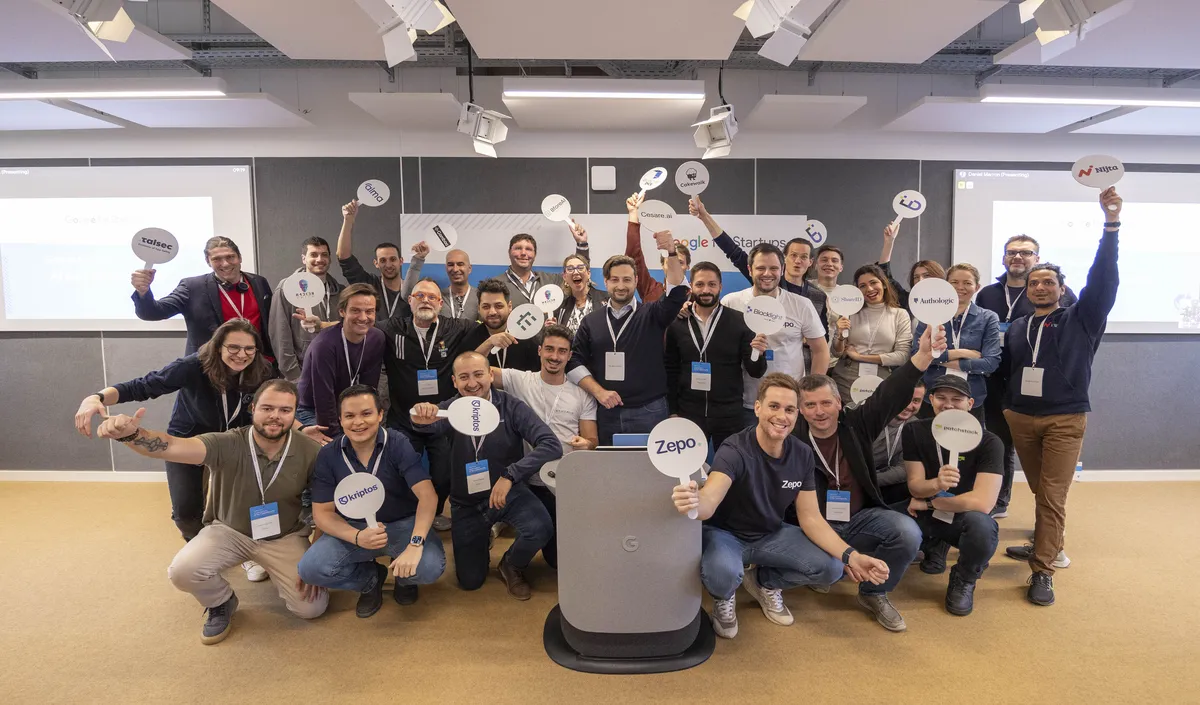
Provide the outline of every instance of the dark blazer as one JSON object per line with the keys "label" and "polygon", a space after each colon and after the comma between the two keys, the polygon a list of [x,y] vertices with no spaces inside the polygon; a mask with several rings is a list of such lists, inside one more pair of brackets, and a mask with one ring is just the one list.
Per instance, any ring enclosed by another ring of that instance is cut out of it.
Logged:
{"label": "dark blazer", "polygon": [[[171,293],[161,299],[156,300],[151,289],[143,298],[135,290],[131,297],[135,306],[135,313],[139,319],[149,321],[164,320],[179,314],[183,315],[187,330],[185,356],[194,353],[209,340],[216,329],[223,321],[220,290],[214,274],[210,273],[183,279]],[[261,325],[259,332],[263,349],[259,352],[270,359],[274,357],[267,331],[273,289],[263,276],[243,271],[243,276],[248,280],[258,303]]]}
{"label": "dark blazer", "polygon": [[232,390],[226,393],[226,406],[230,412],[239,410],[227,427],[223,415],[226,407],[222,405],[221,394],[208,379],[196,354],[189,354],[170,363],[163,368],[136,379],[111,385],[118,391],[118,403],[148,400],[178,392],[167,430],[169,434],[179,437],[193,437],[203,433],[218,432],[247,425],[252,421],[250,405],[254,389]]}
{"label": "dark blazer", "polygon": [[[571,315],[576,305],[576,300],[573,294],[568,293],[565,298],[562,305],[553,313],[556,320],[559,325],[568,326]],[[608,299],[608,295],[606,291],[597,288],[593,285],[588,291],[586,298],[592,301],[592,310],[597,310],[605,306]]]}

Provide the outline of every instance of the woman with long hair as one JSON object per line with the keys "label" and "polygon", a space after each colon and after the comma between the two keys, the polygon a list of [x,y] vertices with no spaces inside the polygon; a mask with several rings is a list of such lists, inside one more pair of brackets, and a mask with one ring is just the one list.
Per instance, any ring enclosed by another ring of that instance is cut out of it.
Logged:
{"label": "woman with long hair", "polygon": [[599,310],[608,298],[606,292],[595,287],[591,280],[590,271],[590,263],[587,258],[579,254],[572,254],[563,261],[563,280],[564,302],[553,315],[558,324],[565,326],[574,334],[585,316],[595,310]]}
{"label": "woman with long hair", "polygon": [[[851,384],[860,376],[875,375],[885,379],[893,369],[908,360],[913,336],[909,315],[899,304],[897,297],[884,272],[878,265],[869,264],[861,267],[854,273],[853,281],[863,294],[865,302],[863,309],[849,318],[839,317],[832,333],[832,355],[839,358],[830,375],[835,379],[844,402],[849,402]],[[849,337],[843,337],[842,330],[849,330]]]}
{"label": "woman with long hair", "polygon": [[912,286],[926,278],[946,279],[946,271],[940,264],[932,260],[926,259],[915,262],[910,269],[907,288],[894,278],[890,265],[893,248],[899,229],[899,224],[890,224],[884,228],[883,246],[880,257],[877,263],[886,276],[887,280],[894,290],[900,308],[907,310],[909,293]]}

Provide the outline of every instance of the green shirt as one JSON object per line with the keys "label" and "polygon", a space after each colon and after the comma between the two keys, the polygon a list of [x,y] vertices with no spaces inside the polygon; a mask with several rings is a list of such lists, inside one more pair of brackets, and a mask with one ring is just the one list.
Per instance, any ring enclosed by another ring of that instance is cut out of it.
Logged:
{"label": "green shirt", "polygon": [[[217,520],[247,536],[251,536],[250,508],[265,503],[254,475],[254,467],[250,457],[249,427],[197,436],[207,448],[204,463],[209,468],[211,501],[206,511],[205,523]],[[316,442],[293,429],[291,433],[291,444],[283,466],[274,482],[267,486],[275,472],[278,460],[270,461],[259,446],[255,444],[266,502],[278,502],[281,536],[308,529],[300,518],[302,493],[309,485],[320,447]]]}

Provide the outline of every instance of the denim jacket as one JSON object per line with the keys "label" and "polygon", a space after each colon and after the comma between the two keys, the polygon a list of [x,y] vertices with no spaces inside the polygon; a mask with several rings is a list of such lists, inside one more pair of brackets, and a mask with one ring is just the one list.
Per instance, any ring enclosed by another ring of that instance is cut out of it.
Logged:
{"label": "denim jacket", "polygon": [[[959,330],[958,326],[963,325],[959,348],[980,351],[981,359],[963,359],[958,361],[962,371],[967,372],[975,408],[981,406],[987,395],[985,377],[996,371],[1000,364],[1003,341],[999,328],[999,319],[995,312],[980,307],[972,302],[967,310],[965,324],[958,315],[951,323],[946,324],[946,337],[950,349],[955,347],[952,332]],[[946,373],[944,356],[933,362],[925,373],[924,378],[927,385]],[[912,352],[916,352],[926,325],[921,322],[913,332]]]}

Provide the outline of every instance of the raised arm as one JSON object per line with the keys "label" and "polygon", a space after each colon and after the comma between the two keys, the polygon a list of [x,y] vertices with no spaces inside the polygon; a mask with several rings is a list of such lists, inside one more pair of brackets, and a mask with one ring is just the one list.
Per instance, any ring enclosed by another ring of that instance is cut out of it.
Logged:
{"label": "raised arm", "polygon": [[689,201],[689,213],[701,220],[716,244],[740,273],[748,279],[751,279],[748,264],[748,257],[746,251],[737,245],[723,230],[710,214],[698,196],[693,196]]}
{"label": "raised arm", "polygon": [[406,301],[416,284],[421,278],[421,274],[425,260],[430,250],[429,246],[426,242],[422,241],[415,244],[412,248],[413,255],[403,281],[401,289],[401,295]]}
{"label": "raised arm", "polygon": [[660,299],[664,293],[662,284],[653,279],[646,264],[641,244],[641,228],[638,210],[643,200],[636,192],[628,198],[626,203],[629,220],[627,228],[625,254],[635,260],[637,279],[637,290],[644,304]]}
{"label": "raised arm", "polygon": [[882,432],[884,427],[911,402],[912,393],[916,383],[932,362],[932,348],[946,345],[943,326],[939,326],[935,334],[928,329],[922,334],[918,349],[907,362],[894,370],[879,386],[875,392],[857,407],[845,411],[846,417],[859,425],[866,437],[874,439]]}
{"label": "raised arm", "polygon": [[1086,286],[1080,291],[1076,308],[1081,322],[1093,340],[1097,340],[1104,330],[1108,315],[1115,304],[1119,282],[1118,259],[1118,231],[1123,201],[1113,186],[1101,193],[1100,201],[1106,220],[1101,240],[1092,266],[1089,270]]}
{"label": "raised arm", "polygon": [[138,409],[133,416],[123,414],[107,417],[97,430],[97,437],[114,440],[123,443],[133,451],[144,456],[187,465],[201,465],[205,463],[207,453],[205,444],[199,437],[191,438],[179,438],[160,432],[140,428],[140,422],[146,411],[144,407]]}
{"label": "raised arm", "polygon": [[335,255],[340,260],[344,260],[352,257],[352,241],[353,229],[358,209],[359,203],[356,198],[342,207],[343,222],[337,239]]}

